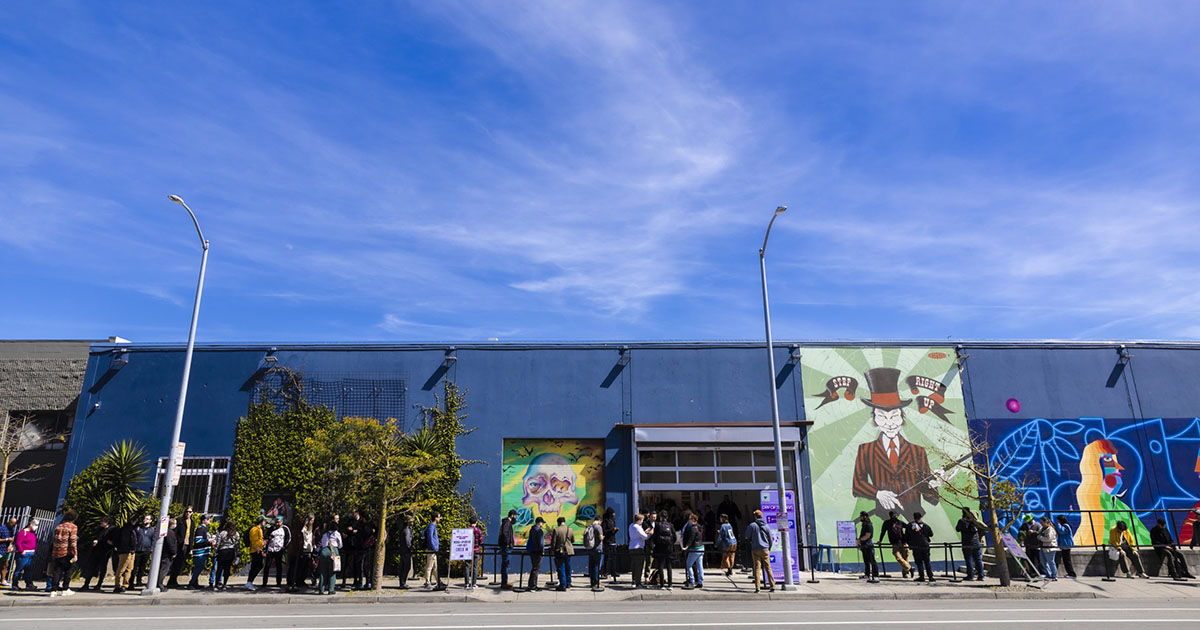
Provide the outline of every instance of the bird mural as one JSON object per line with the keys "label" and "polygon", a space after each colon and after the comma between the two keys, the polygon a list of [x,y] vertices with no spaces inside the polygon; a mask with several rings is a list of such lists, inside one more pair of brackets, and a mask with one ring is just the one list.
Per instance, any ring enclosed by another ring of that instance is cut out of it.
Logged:
{"label": "bird mural", "polygon": [[1126,491],[1123,485],[1123,467],[1119,462],[1117,449],[1111,440],[1100,439],[1087,444],[1080,458],[1081,482],[1077,489],[1076,498],[1083,513],[1074,540],[1076,545],[1098,545],[1107,543],[1109,531],[1120,521],[1125,521],[1138,544],[1150,544],[1149,532],[1132,508],[1123,501]]}

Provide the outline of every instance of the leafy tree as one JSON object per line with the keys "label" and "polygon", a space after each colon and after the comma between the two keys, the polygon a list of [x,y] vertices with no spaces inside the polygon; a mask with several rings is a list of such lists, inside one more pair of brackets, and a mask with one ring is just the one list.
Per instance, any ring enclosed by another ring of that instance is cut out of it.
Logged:
{"label": "leafy tree", "polygon": [[446,475],[437,458],[405,446],[405,437],[394,418],[381,422],[371,418],[348,417],[340,421],[324,424],[306,442],[306,449],[313,466],[319,471],[318,484],[324,489],[328,483],[339,494],[344,494],[348,504],[368,507],[377,514],[377,536],[374,583],[377,590],[381,589],[386,555],[387,523],[389,516],[397,509],[410,512],[421,511],[434,505],[434,501],[420,491],[428,485],[435,484]]}
{"label": "leafy tree", "polygon": [[99,530],[99,521],[104,516],[112,516],[116,525],[123,525],[131,518],[143,514],[157,514],[159,501],[143,489],[149,482],[151,467],[145,448],[133,442],[121,441],[114,444],[104,453],[95,459],[69,482],[65,499],[59,511],[74,509],[80,514],[77,522],[83,540],[91,540]]}

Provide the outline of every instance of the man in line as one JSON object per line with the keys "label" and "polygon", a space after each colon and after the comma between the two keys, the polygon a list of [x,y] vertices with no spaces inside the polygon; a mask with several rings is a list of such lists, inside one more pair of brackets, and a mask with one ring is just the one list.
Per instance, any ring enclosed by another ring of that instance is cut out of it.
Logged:
{"label": "man in line", "polygon": [[1041,527],[1040,523],[1030,514],[1024,514],[1022,525],[1018,529],[1018,540],[1024,548],[1028,561],[1028,572],[1031,580],[1041,576],[1041,545],[1038,538]]}
{"label": "man in line", "polygon": [[273,524],[266,537],[266,558],[264,564],[262,587],[267,587],[272,565],[275,565],[276,587],[278,588],[282,586],[284,574],[283,563],[283,557],[291,540],[291,530],[283,523],[283,516],[276,516]]}
{"label": "man in line", "polygon": [[530,571],[528,589],[530,591],[539,591],[538,580],[544,552],[545,534],[543,526],[545,522],[543,518],[539,516],[535,521],[529,532],[526,546],[526,550],[530,557],[531,566]]}
{"label": "man in line", "polygon": [[[422,540],[425,553],[424,587],[428,589],[444,590],[445,586],[442,582],[438,569],[437,556],[439,549],[439,538],[437,525],[441,517],[440,512],[435,510],[432,515],[432,519],[424,531]],[[436,579],[436,587],[431,581],[431,576]]]}
{"label": "man in line", "polygon": [[983,575],[981,545],[981,533],[985,528],[969,508],[963,507],[962,516],[956,525],[956,529],[960,534],[961,541],[965,564],[966,580],[971,580],[974,568],[975,581],[983,581]]}
{"label": "man in line", "polygon": [[209,531],[211,518],[207,515],[202,515],[198,526],[194,529],[191,549],[193,566],[191,579],[186,587],[190,589],[200,589],[199,578],[207,567],[212,545],[212,538]]}
{"label": "man in line", "polygon": [[[651,578],[653,566],[652,554],[653,550],[653,543],[651,541],[645,545],[644,562],[645,565],[643,578],[643,582]],[[647,515],[643,525],[644,532],[649,536],[653,536],[658,517],[656,512],[652,510]],[[650,585],[653,585],[653,581],[650,581]]]}
{"label": "man in line", "polygon": [[633,522],[629,527],[629,552],[631,563],[631,573],[634,589],[644,589],[643,580],[643,574],[646,557],[644,552],[648,535],[643,527],[644,518],[643,514],[636,514]]}
{"label": "man in line", "polygon": [[472,535],[472,553],[470,561],[468,565],[469,574],[466,581],[468,588],[473,589],[477,587],[477,581],[482,568],[483,560],[483,545],[484,539],[483,532],[478,523],[478,518],[472,515],[468,520]]}
{"label": "man in line", "polygon": [[574,532],[567,526],[565,517],[558,517],[557,526],[551,533],[551,550],[554,555],[557,569],[558,585],[556,591],[566,591],[571,585],[571,573],[570,560],[574,553],[573,549],[575,541]]}
{"label": "man in line", "polygon": [[1059,550],[1058,559],[1063,565],[1066,576],[1070,578],[1075,578],[1077,577],[1072,560],[1071,551],[1074,545],[1073,539],[1074,533],[1073,529],[1069,524],[1066,515],[1058,515],[1055,527],[1057,533]]}
{"label": "man in line", "polygon": [[374,575],[376,547],[377,540],[376,529],[369,515],[364,514],[360,519],[360,540],[358,570],[361,582],[356,582],[355,590],[374,590]]}
{"label": "man in line", "polygon": [[771,536],[761,510],[755,510],[753,514],[754,520],[746,527],[744,539],[749,544],[751,559],[751,571],[754,577],[755,593],[759,593],[761,589],[763,576],[765,576],[768,586],[768,592],[773,592],[775,587],[773,573],[770,565],[769,556],[771,545]]}
{"label": "man in line", "polygon": [[880,537],[878,541],[882,545],[886,536],[894,558],[902,568],[902,578],[911,577],[912,569],[908,561],[909,555],[909,550],[905,542],[904,530],[906,525],[900,520],[895,511],[889,511],[887,520],[882,523]]}
{"label": "man in line", "polygon": [[114,593],[121,593],[132,587],[132,578],[135,555],[138,540],[137,531],[137,520],[131,516],[124,526],[118,530],[115,548],[118,560],[118,565]]}
{"label": "man in line", "polygon": [[588,569],[590,586],[593,591],[601,590],[600,574],[603,562],[603,527],[601,517],[598,513],[584,531],[583,544],[588,554]]}
{"label": "man in line", "polygon": [[133,587],[142,587],[146,578],[145,574],[148,570],[153,550],[155,530],[151,525],[152,519],[149,514],[144,514],[141,523],[135,530],[136,540],[133,570],[134,580]]}
{"label": "man in line", "polygon": [[512,589],[513,587],[509,580],[510,556],[511,551],[515,543],[515,536],[513,526],[515,522],[517,513],[515,509],[510,509],[506,518],[502,519],[497,542],[501,557],[501,564],[500,568],[501,576],[501,589]]}
{"label": "man in line", "polygon": [[930,560],[930,543],[933,533],[930,527],[922,521],[922,512],[913,512],[913,521],[910,521],[906,529],[906,542],[912,550],[919,577],[913,580],[919,582],[932,582],[936,581],[934,577]]}
{"label": "man in line", "polygon": [[[107,574],[107,570],[116,541],[116,534],[120,530],[112,525],[112,520],[108,515],[100,518],[100,529],[92,543],[92,549],[86,573],[84,574],[85,580],[81,590],[91,590],[99,591]],[[95,586],[89,585],[93,579],[97,580]]]}
{"label": "man in line", "polygon": [[342,586],[346,588],[348,581],[352,590],[361,587],[361,578],[359,574],[361,555],[361,546],[362,542],[361,531],[362,523],[359,511],[355,509],[345,524],[343,538],[345,543],[342,560],[343,564],[342,581]]}
{"label": "man in line", "polygon": [[9,587],[8,576],[10,560],[13,556],[13,552],[15,539],[18,528],[18,521],[16,517],[10,517],[6,523],[0,523],[0,586]]}
{"label": "man in line", "polygon": [[875,555],[873,526],[870,519],[870,515],[865,511],[860,511],[859,519],[860,525],[859,534],[857,539],[864,563],[864,578],[871,583],[877,583],[879,571]]}
{"label": "man in line", "polygon": [[1109,544],[1112,550],[1117,550],[1118,560],[1121,568],[1127,578],[1132,578],[1127,562],[1132,564],[1138,577],[1148,579],[1141,562],[1140,557],[1134,546],[1134,541],[1128,530],[1128,526],[1123,520],[1119,520],[1115,526],[1110,530],[1109,539]]}
{"label": "man in line", "polygon": [[[160,561],[160,567],[156,586],[161,591],[168,590],[164,586],[164,580],[166,580],[170,570],[174,565],[174,561],[179,552],[180,545],[176,529],[177,525],[177,518],[169,518],[168,529],[164,537]],[[96,586],[97,590],[99,590],[99,585]]]}
{"label": "man in line", "polygon": [[1165,519],[1159,518],[1155,527],[1150,530],[1150,538],[1156,554],[1174,580],[1181,581],[1194,577],[1190,572],[1185,560],[1181,553],[1177,550],[1173,540],[1167,528]]}
{"label": "man in line", "polygon": [[193,508],[190,504],[185,510],[182,518],[178,521],[175,529],[179,547],[175,560],[171,565],[170,576],[168,583],[168,588],[178,588],[178,577],[181,572],[187,557],[190,555],[193,529]]}
{"label": "man in line", "polygon": [[409,577],[412,572],[412,550],[413,534],[411,522],[411,518],[407,513],[401,516],[401,528],[398,537],[398,562],[399,584],[399,589],[408,589],[407,582]]}
{"label": "man in line", "polygon": [[614,508],[610,507],[605,511],[602,523],[603,533],[603,548],[605,567],[602,573],[602,578],[605,574],[615,585],[619,574],[619,565],[616,550],[619,529],[618,529],[616,513]]}
{"label": "man in line", "polygon": [[55,529],[53,533],[51,556],[51,561],[54,571],[52,596],[59,595],[68,596],[73,594],[69,587],[71,576],[71,565],[77,555],[78,529],[74,522],[78,516],[76,510],[68,510],[60,524]]}

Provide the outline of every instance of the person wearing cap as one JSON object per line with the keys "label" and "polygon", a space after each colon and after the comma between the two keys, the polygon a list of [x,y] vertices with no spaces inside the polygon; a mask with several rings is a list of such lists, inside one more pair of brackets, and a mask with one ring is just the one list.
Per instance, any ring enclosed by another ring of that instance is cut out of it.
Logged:
{"label": "person wearing cap", "polygon": [[515,542],[515,536],[513,526],[516,520],[517,512],[515,509],[510,509],[506,517],[502,519],[498,539],[498,546],[501,557],[501,565],[500,569],[501,575],[501,589],[512,589],[513,585],[509,582],[510,554]]}
{"label": "person wearing cap", "polygon": [[545,535],[543,526],[545,522],[543,518],[539,516],[535,520],[527,537],[526,550],[530,558],[531,566],[527,591],[539,591],[538,580],[544,553]]}
{"label": "person wearing cap", "polygon": [[864,560],[864,576],[868,582],[877,583],[879,571],[875,555],[873,526],[870,519],[870,515],[865,511],[860,511],[859,517],[860,527],[857,541]]}
{"label": "person wearing cap", "polygon": [[1156,526],[1150,529],[1150,539],[1156,554],[1174,580],[1181,581],[1195,577],[1191,574],[1184,557],[1177,549],[1167,528],[1165,519],[1158,517]]}
{"label": "person wearing cap", "polygon": [[922,520],[923,514],[919,512],[913,512],[913,517],[906,527],[906,541],[913,553],[914,563],[919,576],[913,581],[922,582],[934,582],[935,580],[930,560],[930,541],[933,535],[931,528]]}
{"label": "person wearing cap", "polygon": [[1038,536],[1041,529],[1040,523],[1030,514],[1024,514],[1023,522],[1018,529],[1017,541],[1022,544],[1027,558],[1026,567],[1030,579],[1042,578],[1041,565],[1041,546]]}
{"label": "person wearing cap", "polygon": [[962,507],[962,516],[956,525],[956,530],[960,535],[965,564],[966,580],[972,579],[973,569],[976,581],[983,581],[981,535],[985,528],[968,507]]}
{"label": "person wearing cap", "polygon": [[1132,565],[1138,577],[1148,579],[1148,575],[1144,571],[1138,551],[1134,547],[1134,541],[1124,520],[1119,520],[1111,530],[1109,535],[1110,555],[1114,550],[1118,556],[1113,559],[1118,561],[1121,568],[1127,578],[1132,578],[1127,562]]}

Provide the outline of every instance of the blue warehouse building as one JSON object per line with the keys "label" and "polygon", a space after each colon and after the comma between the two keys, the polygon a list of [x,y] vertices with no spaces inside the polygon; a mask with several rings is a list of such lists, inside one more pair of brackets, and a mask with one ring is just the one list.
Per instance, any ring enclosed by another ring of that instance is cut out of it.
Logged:
{"label": "blue warehouse building", "polygon": [[[776,488],[766,352],[761,342],[651,342],[645,343],[285,344],[201,344],[196,347],[182,435],[188,455],[178,497],[212,513],[224,509],[236,421],[246,413],[272,367],[284,367],[305,377],[306,395],[346,416],[395,417],[409,430],[420,422],[419,408],[434,405],[447,379],[466,391],[469,433],[458,441],[462,457],[484,462],[464,469],[463,488],[474,487],[474,507],[493,522],[511,506],[553,510],[612,507],[622,523],[637,511],[665,503],[696,508],[732,501],[744,515],[757,506],[758,492]],[[882,434],[872,409],[902,409],[906,435],[936,470],[935,438],[968,428],[988,435],[991,457],[1011,468],[1012,475],[1034,478],[1025,496],[1029,509],[1088,510],[1090,460],[1096,453],[1119,452],[1122,486],[1112,494],[1149,526],[1158,510],[1172,510],[1172,531],[1181,539],[1192,534],[1187,512],[1200,501],[1200,345],[1162,342],[1031,343],[779,342],[774,353],[787,485],[798,493],[800,536],[806,544],[834,543],[835,520],[851,520],[859,511],[889,506],[886,479],[863,479],[862,460]],[[119,439],[137,440],[157,458],[166,458],[184,358],[183,345],[96,343],[90,348],[59,497],[72,476]],[[573,471],[568,494],[548,496],[528,480],[547,463],[573,458],[594,456],[599,465]],[[529,465],[533,444],[557,444],[568,450]],[[890,386],[863,376],[879,366],[892,371]],[[910,501],[937,502],[930,494]]]}

